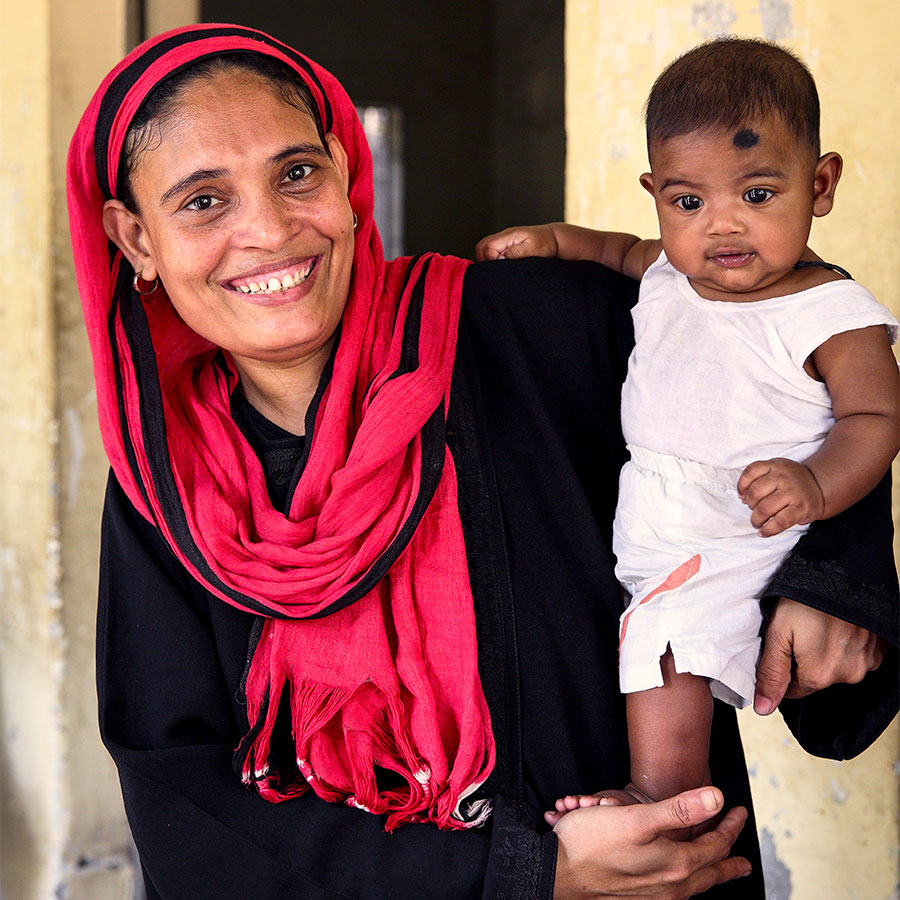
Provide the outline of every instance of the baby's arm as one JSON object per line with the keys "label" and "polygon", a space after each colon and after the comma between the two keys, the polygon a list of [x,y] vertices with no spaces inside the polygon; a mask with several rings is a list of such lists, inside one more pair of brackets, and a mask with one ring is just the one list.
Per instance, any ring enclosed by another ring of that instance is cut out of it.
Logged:
{"label": "baby's arm", "polygon": [[833,516],[857,502],[879,482],[900,448],[900,378],[885,327],[878,325],[837,334],[813,351],[812,362],[831,394],[835,423],[819,450],[802,464],[783,459],[753,462],[745,469],[738,483],[738,493],[752,510],[751,522],[764,537],[774,535],[791,526]]}
{"label": "baby's arm", "polygon": [[636,279],[640,279],[646,269],[658,256],[661,248],[660,241],[643,240],[632,234],[599,231],[563,223],[551,223],[546,225],[513,227],[483,238],[476,247],[476,257],[479,261],[518,258],[530,256],[556,257],[573,260],[592,260]]}

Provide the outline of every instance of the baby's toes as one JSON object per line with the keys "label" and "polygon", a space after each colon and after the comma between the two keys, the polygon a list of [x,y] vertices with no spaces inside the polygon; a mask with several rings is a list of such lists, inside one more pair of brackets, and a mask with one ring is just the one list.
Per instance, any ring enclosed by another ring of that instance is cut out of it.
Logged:
{"label": "baby's toes", "polygon": [[581,795],[568,795],[562,799],[565,811],[571,811],[577,809],[580,805]]}
{"label": "baby's toes", "polygon": [[583,808],[596,806],[601,804],[601,798],[594,795],[580,795],[579,799],[579,806]]}
{"label": "baby's toes", "polygon": [[553,810],[549,811],[546,811],[543,815],[545,822],[552,827],[559,822],[563,814]]}

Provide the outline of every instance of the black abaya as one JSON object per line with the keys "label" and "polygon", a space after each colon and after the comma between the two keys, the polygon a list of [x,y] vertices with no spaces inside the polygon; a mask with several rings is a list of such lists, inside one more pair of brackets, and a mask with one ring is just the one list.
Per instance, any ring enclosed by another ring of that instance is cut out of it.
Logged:
{"label": "black abaya", "polygon": [[[478,624],[479,667],[497,744],[498,764],[482,791],[493,799],[495,813],[485,829],[444,833],[428,825],[409,825],[387,835],[379,817],[328,804],[311,794],[274,806],[245,788],[232,769],[232,753],[246,727],[240,688],[254,618],[209,595],[193,580],[111,478],[104,517],[98,638],[98,684],[102,735],[119,768],[128,815],[144,868],[148,895],[166,900],[328,898],[508,898],[544,900],[552,895],[556,842],[537,814],[561,794],[623,785],[629,773],[623,701],[617,689],[616,650],[621,593],[612,572],[610,537],[619,468],[626,458],[619,425],[619,393],[632,340],[629,310],[637,285],[594,264],[530,260],[473,266],[467,275],[447,439],[458,468],[460,505]],[[813,526],[777,577],[773,591],[863,624],[897,643],[897,588],[890,547],[890,509],[885,487],[843,516]],[[898,707],[896,645],[881,668],[858,686],[837,686],[786,707],[788,720],[809,751],[838,756],[859,752],[884,729]],[[749,788],[733,711],[721,706],[715,718],[710,768],[729,805],[749,804]],[[735,850],[753,861],[755,874],[705,895],[748,900],[764,896],[752,817]]]}

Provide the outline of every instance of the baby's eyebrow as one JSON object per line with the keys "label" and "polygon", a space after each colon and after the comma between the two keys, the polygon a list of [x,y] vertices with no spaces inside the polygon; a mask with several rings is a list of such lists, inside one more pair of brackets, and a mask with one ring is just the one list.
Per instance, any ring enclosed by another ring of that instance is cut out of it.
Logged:
{"label": "baby's eyebrow", "polygon": [[701,184],[692,182],[680,177],[676,177],[665,180],[661,186],[659,191],[663,191],[671,187],[676,186],[695,190],[699,190],[702,186]]}
{"label": "baby's eyebrow", "polygon": [[746,173],[743,177],[744,179],[765,178],[783,178],[787,177],[787,173],[782,170],[771,168],[762,168]]}

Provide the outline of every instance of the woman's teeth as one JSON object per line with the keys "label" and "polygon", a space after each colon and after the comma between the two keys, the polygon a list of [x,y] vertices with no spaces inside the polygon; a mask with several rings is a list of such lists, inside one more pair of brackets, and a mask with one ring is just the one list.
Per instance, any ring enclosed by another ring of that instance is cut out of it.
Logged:
{"label": "woman's teeth", "polygon": [[265,294],[280,292],[293,287],[305,281],[313,268],[313,262],[310,262],[305,268],[292,274],[288,274],[279,280],[276,276],[270,277],[267,281],[251,282],[245,285],[238,285],[237,289],[244,293]]}

